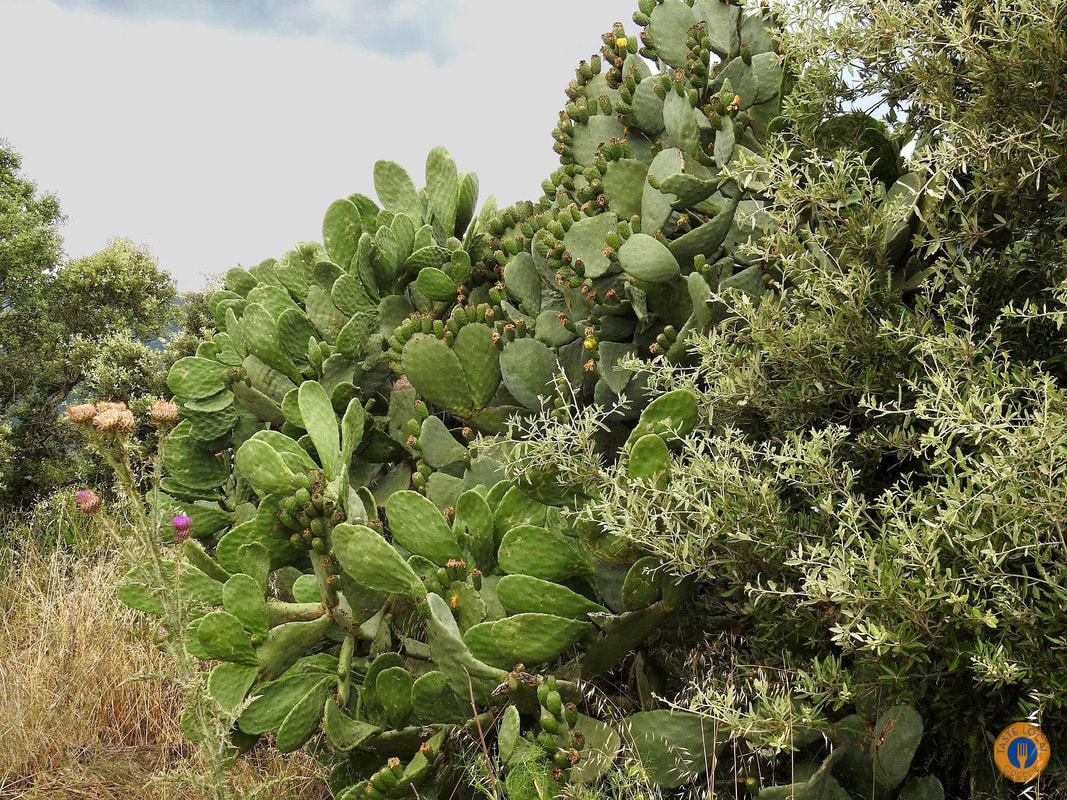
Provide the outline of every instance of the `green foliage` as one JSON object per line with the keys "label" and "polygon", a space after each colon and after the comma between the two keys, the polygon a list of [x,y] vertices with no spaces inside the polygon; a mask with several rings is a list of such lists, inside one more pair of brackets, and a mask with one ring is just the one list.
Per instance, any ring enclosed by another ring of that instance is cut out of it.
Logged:
{"label": "green foliage", "polygon": [[19,314],[20,321],[32,321],[32,314],[40,309],[45,301],[40,292],[39,276],[52,270],[61,255],[61,242],[56,228],[62,219],[57,199],[51,195],[38,196],[35,184],[20,176],[21,157],[6,145],[0,147],[0,276],[0,295],[3,299],[5,322],[12,319],[12,314]]}
{"label": "green foliage", "polygon": [[[206,295],[202,293],[184,293],[178,301],[171,304],[164,318],[167,326],[162,335],[146,341],[135,338],[129,331],[118,332],[87,342],[83,340],[86,353],[81,379],[66,397],[63,405],[73,405],[85,398],[102,398],[125,403],[144,421],[137,427],[136,436],[147,450],[155,449],[158,441],[157,429],[145,419],[149,409],[158,399],[171,397],[172,393],[167,384],[167,371],[175,361],[194,352],[202,339],[211,329],[209,320],[205,320]],[[54,457],[39,465],[40,482],[45,485],[68,486],[74,481],[79,488],[88,485],[103,489],[111,484],[107,469],[91,452],[87,452],[57,423],[48,429],[47,447]]]}
{"label": "green foliage", "polygon": [[[585,401],[631,393],[635,412],[651,398],[614,363],[668,336],[671,345],[714,321],[689,301],[688,274],[717,258],[716,277],[733,272],[733,250],[720,252],[746,190],[716,178],[720,166],[693,131],[701,114],[721,113],[724,131],[738,125],[736,154],[762,152],[746,108],[759,100],[777,110],[781,72],[766,40],[751,65],[735,53],[716,68],[752,85],[744,104],[730,92],[729,78],[688,77],[661,73],[686,108],[667,101],[663,131],[677,126],[676,179],[687,156],[706,190],[691,191],[646,235],[638,214],[623,225],[610,206],[640,206],[643,192],[657,209],[664,196],[645,182],[644,171],[671,140],[632,134],[637,159],[623,140],[597,148],[585,140],[608,131],[609,112],[647,67],[630,51],[630,86],[617,74],[587,98],[608,109],[590,122],[585,94],[573,109],[576,142],[589,159],[580,165],[565,152],[554,198],[494,216],[491,204],[474,219],[475,180],[461,174],[443,148],[429,153],[424,191],[396,164],[378,162],[374,182],[382,208],[362,194],[337,201],[326,211],[322,245],[302,243],[279,260],[231,271],[208,303],[219,332],[171,368],[167,379],[184,419],[165,442],[166,500],[188,515],[220,519],[190,532],[208,547],[188,554],[203,566],[180,586],[186,601],[203,607],[187,636],[192,653],[256,671],[246,689],[255,721],[237,724],[245,736],[276,730],[279,747],[299,748],[319,727],[348,754],[337,767],[366,792],[399,790],[400,764],[381,768],[382,754],[414,758],[429,732],[494,728],[492,706],[505,705],[534,720],[527,753],[507,768],[507,783],[517,793],[597,780],[609,770],[620,747],[615,714],[602,721],[578,713],[575,679],[610,673],[685,606],[691,587],[663,574],[647,577],[644,555],[598,529],[565,522],[549,475],[527,475],[520,486],[502,481],[497,445],[468,447],[472,429],[496,435],[514,418],[561,404],[557,375],[562,369]],[[615,424],[618,445],[643,433],[672,446],[697,422],[693,396],[682,391],[662,398]],[[156,611],[148,577],[134,570],[123,598],[145,611]],[[676,711],[677,737],[668,730],[649,752],[691,750],[685,711]],[[685,216],[721,188],[724,205],[706,229]],[[685,769],[658,780],[674,786],[705,774],[707,758],[684,760]],[[292,588],[275,600],[266,591],[271,571]],[[607,35],[603,57],[614,60],[620,37]],[[695,320],[680,336],[667,323],[688,315]],[[731,247],[739,250],[749,235],[738,229]],[[225,577],[203,559],[212,549]],[[724,165],[735,151],[733,142],[717,156]],[[594,78],[585,64],[577,72],[584,85]],[[551,665],[547,678],[526,670]],[[746,198],[751,214],[763,202]],[[757,12],[755,28],[771,24]],[[703,38],[689,43],[699,56]]]}
{"label": "green foliage", "polygon": [[[960,2],[961,15],[937,14],[933,3],[845,3],[818,17],[815,3],[792,7],[789,45],[805,66],[788,101],[790,124],[764,163],[728,165],[739,181],[760,180],[773,188],[775,227],[763,243],[747,251],[776,274],[773,293],[715,292],[711,301],[730,318],[688,341],[689,362],[622,363],[655,392],[691,391],[701,414],[694,428],[665,453],[634,446],[630,461],[605,458],[600,431],[610,424],[609,408],[543,416],[523,426],[530,438],[512,452],[509,475],[544,471],[591,500],[576,515],[651,551],[676,574],[697,577],[701,611],[737,639],[721,638],[692,663],[735,666],[728,673],[710,670],[693,685],[692,706],[729,727],[745,745],[810,754],[815,731],[840,732],[850,718],[872,727],[893,703],[910,703],[927,721],[916,759],[933,765],[953,796],[1002,796],[1008,789],[990,766],[988,739],[1009,721],[1028,716],[1053,736],[1064,736],[1064,549],[1061,487],[1063,213],[1062,132],[1063,9],[1056,5],[1021,3],[1011,10]],[[797,771],[792,790],[764,789],[762,796],[843,796],[841,790],[942,796],[932,779],[902,783],[906,767],[883,769],[842,756],[825,770]],[[884,101],[908,112],[887,126],[844,117],[853,102],[888,91]],[[908,175],[886,174],[890,154],[915,137]],[[1006,96],[1040,85],[1042,100],[1023,109]],[[838,134],[858,120],[854,133],[864,153]],[[1057,788],[1063,777],[1051,768],[1043,780]],[[842,58],[863,68],[841,77]]]}
{"label": "green foliage", "polygon": [[26,507],[81,475],[94,475],[93,467],[58,423],[58,413],[84,380],[95,395],[125,401],[133,395],[120,393],[158,387],[159,366],[139,342],[158,335],[170,318],[174,291],[169,279],[146,250],[121,239],[112,242],[99,254],[63,263],[57,226],[61,220],[57,200],[51,196],[38,197],[33,183],[20,176],[20,158],[8,148],[0,146],[0,419],[11,457],[3,459],[0,474],[5,507]]}
{"label": "green foliage", "polygon": [[68,489],[55,492],[40,501],[30,510],[0,510],[0,547],[7,551],[18,552],[28,547],[32,547],[45,554],[60,549],[79,554],[88,554],[97,552],[114,544],[109,532],[103,532],[87,517],[77,509],[74,490]]}
{"label": "green foliage", "polygon": [[[301,243],[279,259],[232,271],[206,304],[217,331],[171,367],[167,379],[183,418],[162,446],[165,475],[152,507],[193,517],[192,537],[169,565],[133,570],[121,596],[136,608],[158,614],[162,578],[193,615],[181,639],[191,655],[223,662],[209,689],[242,747],[273,731],[278,748],[295,750],[322,732],[342,797],[419,796],[458,779],[452,751],[479,743],[476,786],[494,796],[591,795],[617,787],[657,794],[717,780],[765,797],[940,797],[944,775],[950,794],[992,795],[1002,789],[989,770],[986,736],[1020,713],[1041,721],[1054,737],[1064,728],[1062,473],[1064,397],[1059,382],[1062,313],[1035,305],[1062,286],[1062,197],[1037,187],[1062,184],[1052,121],[990,115],[996,65],[1047,88],[1048,110],[1059,109],[1059,67],[1028,63],[1060,52],[1062,33],[1043,12],[1027,22],[936,17],[930,3],[841,3],[853,11],[823,35],[794,35],[785,61],[775,15],[712,0],[640,2],[640,44],[615,26],[599,54],[579,66],[554,136],[561,163],[537,204],[476,208],[478,182],[439,147],[428,154],[423,189],[394,162],[375,164],[376,200],[356,193],[327,207],[321,244]],[[848,105],[868,92],[884,92],[909,118],[879,120]],[[866,60],[858,86],[843,84],[833,53]],[[924,48],[926,24],[958,51],[951,59]],[[976,148],[991,138],[1012,145],[983,161]],[[969,51],[961,33],[975,24],[985,47]],[[948,78],[924,85],[931,62]]]}
{"label": "green foliage", "polygon": [[66,263],[57,271],[54,284],[48,288],[60,306],[54,312],[72,335],[91,336],[102,331],[110,332],[129,331],[136,339],[147,339],[159,333],[161,320],[166,319],[175,293],[168,274],[159,270],[157,260],[144,249],[127,240],[118,239],[111,242],[107,248],[93,255]]}
{"label": "green foliage", "polygon": [[[789,101],[799,134],[806,139],[830,117],[861,107],[884,116],[896,146],[914,145],[912,162],[925,173],[927,191],[940,202],[925,204],[924,217],[930,234],[923,248],[922,268],[930,269],[933,280],[969,285],[976,313],[986,326],[998,318],[1004,306],[1046,302],[1049,288],[1064,281],[1067,167],[1063,155],[1067,101],[1064,78],[1064,57],[1067,52],[1063,1],[1021,0],[1004,5],[974,2],[837,0],[791,4],[786,12],[789,49],[806,66]],[[1048,318],[1029,322],[1002,318],[1000,334],[1011,353],[1023,361],[1038,360],[1051,364],[1062,378],[1062,364],[1056,349],[1057,329]],[[841,58],[858,66],[846,76],[840,73]]]}
{"label": "green foliage", "polygon": [[704,613],[746,632],[743,646],[717,645],[706,657],[710,662],[760,665],[700,679],[695,705],[753,741],[785,748],[801,725],[818,724],[851,703],[913,702],[934,720],[929,733],[948,770],[973,769],[974,779],[992,788],[993,776],[978,770],[987,745],[977,732],[961,743],[960,731],[997,731],[1005,719],[1038,714],[1049,732],[1061,731],[1064,663],[1055,642],[1064,634],[1061,520],[1062,389],[1048,372],[1010,360],[995,332],[984,331],[967,302],[939,306],[870,301],[853,289],[839,305],[825,299],[878,279],[853,262],[851,273],[815,267],[782,295],[766,296],[758,308],[735,298],[736,320],[692,345],[699,362],[693,370],[662,364],[647,368],[650,386],[694,392],[702,419],[654,470],[636,470],[629,461],[592,467],[598,444],[589,435],[605,422],[603,412],[562,420],[543,418],[511,468],[518,474],[548,466],[592,498],[580,514],[652,551],[675,572],[701,578]]}

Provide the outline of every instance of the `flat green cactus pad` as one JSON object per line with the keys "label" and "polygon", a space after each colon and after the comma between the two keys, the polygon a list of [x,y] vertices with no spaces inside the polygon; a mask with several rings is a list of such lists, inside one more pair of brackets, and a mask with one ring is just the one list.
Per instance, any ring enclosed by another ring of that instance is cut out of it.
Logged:
{"label": "flat green cactus pad", "polygon": [[612,766],[621,747],[621,739],[618,733],[611,725],[580,713],[573,729],[583,734],[584,742],[581,761],[571,769],[571,781],[575,783],[591,783],[603,777]]}
{"label": "flat green cactus pad", "polygon": [[668,788],[675,788],[705,773],[709,765],[715,764],[715,751],[728,739],[728,732],[721,727],[717,730],[713,722],[698,715],[681,711],[657,710],[633,714],[622,723],[623,739],[634,748],[650,778],[659,785]]}
{"label": "flat green cactus pad", "polygon": [[500,368],[504,383],[510,393],[527,408],[536,409],[540,407],[539,397],[551,396],[553,379],[560,370],[556,357],[546,345],[534,339],[517,339],[505,346],[500,356]]}
{"label": "flat green cactus pad", "polygon": [[684,66],[687,53],[686,36],[687,30],[697,23],[697,18],[691,7],[681,0],[665,0],[662,4],[656,6],[650,17],[649,28],[656,46],[656,50],[660,57],[671,66],[676,68]]}
{"label": "flat green cactus pad", "polygon": [[289,493],[307,484],[306,476],[294,474],[286,464],[281,455],[265,441],[257,439],[251,439],[239,447],[235,460],[236,468],[248,481],[260,496],[277,493]]}
{"label": "flat green cactus pad", "polygon": [[448,345],[432,336],[425,334],[417,334],[403,347],[403,367],[405,373],[420,395],[426,402],[456,414],[469,414],[474,408],[469,388],[464,377],[460,360]]}
{"label": "flat green cactus pad", "polygon": [[606,608],[561,585],[528,575],[513,574],[502,577],[497,585],[497,597],[508,614],[520,614],[528,612],[543,613],[576,620],[585,621],[590,613],[609,613]]}
{"label": "flat green cactus pad", "polygon": [[699,414],[696,397],[687,390],[679,389],[660,396],[651,402],[642,414],[637,425],[628,438],[628,447],[647,434],[655,434],[663,437],[668,444],[691,432],[696,425]]}
{"label": "flat green cactus pad", "polygon": [[520,663],[529,666],[553,661],[584,636],[593,632],[593,626],[588,623],[541,613],[522,613],[492,622],[482,623],[471,627],[462,638],[476,658],[487,663],[508,668]]}
{"label": "flat green cactus pad", "polygon": [[168,386],[174,394],[181,397],[199,399],[212,397],[226,388],[224,367],[220,363],[206,358],[187,357],[175,362],[167,376]]}
{"label": "flat green cactus pad", "polygon": [[609,163],[603,178],[604,192],[608,200],[610,210],[619,218],[628,220],[633,217],[640,215],[643,193],[648,167],[644,162],[636,159],[619,159]]}
{"label": "flat green cactus pad", "polygon": [[472,716],[469,701],[465,702],[452,691],[444,674],[438,671],[431,671],[420,676],[413,684],[411,690],[411,705],[416,716],[425,723],[463,723]]}
{"label": "flat green cactus pad", "polygon": [[480,324],[469,324],[462,328],[456,336],[453,348],[454,353],[459,361],[463,376],[469,389],[472,404],[475,409],[484,408],[496,393],[501,381],[501,369],[499,361],[499,350],[494,340],[494,332],[488,326]]}
{"label": "flat green cactus pad", "polygon": [[530,525],[520,525],[510,529],[503,537],[498,553],[498,558],[501,568],[507,573],[530,575],[548,581],[561,581],[581,575],[592,574],[592,567],[579,548],[577,542],[555,531]]}
{"label": "flat green cactus pad", "polygon": [[246,630],[255,635],[266,637],[269,629],[269,618],[266,601],[263,594],[263,590],[257,581],[247,574],[239,573],[229,578],[223,588],[223,603],[225,610],[239,620]]}
{"label": "flat green cactus pad", "polygon": [[413,675],[401,666],[393,666],[380,671],[375,678],[375,690],[378,702],[384,710],[386,718],[391,728],[398,729],[403,727],[412,710],[411,693],[414,680]]}
{"label": "flat green cactus pad", "polygon": [[331,679],[320,677],[319,681],[302,697],[292,707],[277,730],[276,745],[281,752],[293,752],[303,745],[317,730],[324,714],[324,704],[330,692]]}
{"label": "flat green cactus pad", "polygon": [[208,693],[217,700],[224,709],[232,711],[243,701],[248,691],[254,683],[258,676],[257,670],[254,666],[231,663],[221,663],[213,668],[208,678]]}
{"label": "flat green cactus pad", "polygon": [[379,199],[385,208],[418,219],[422,216],[414,182],[404,168],[395,162],[380,160],[374,164],[374,186]]}
{"label": "flat green cactus pad", "polygon": [[393,547],[378,534],[364,526],[341,524],[332,531],[332,542],[336,556],[345,572],[362,585],[372,590],[396,594],[407,594],[418,581],[416,574]]}
{"label": "flat green cactus pad", "polygon": [[218,455],[206,449],[192,435],[190,422],[181,422],[171,433],[167,440],[167,445],[164,451],[164,466],[169,474],[185,486],[194,489],[213,489],[226,483],[230,476],[229,459],[224,455]]}
{"label": "flat green cactus pad", "polygon": [[197,630],[198,639],[202,651],[209,653],[212,659],[256,666],[259,662],[248,635],[239,620],[231,614],[221,611],[217,611],[209,614],[202,619]]}
{"label": "flat green cactus pad", "polygon": [[676,279],[680,273],[680,267],[668,247],[651,236],[641,233],[632,235],[622,246],[619,251],[619,260],[625,272],[638,279],[652,283],[661,283]]}
{"label": "flat green cactus pad", "polygon": [[908,781],[901,790],[898,796],[899,800],[944,800],[945,792],[940,780],[934,776],[915,777]]}
{"label": "flat green cactus pad", "polygon": [[612,268],[610,260],[604,253],[608,233],[616,228],[618,220],[613,212],[584,218],[574,223],[563,238],[564,246],[574,259],[581,261],[585,276],[591,279],[598,278],[609,273]]}
{"label": "flat green cactus pad", "polygon": [[[654,233],[665,225],[673,212],[673,203],[678,199],[675,195],[666,193],[654,187],[650,182],[646,181],[643,188],[642,201],[642,230],[647,233]],[[683,172],[684,159],[681,150],[674,148],[667,148],[657,154],[648,169],[648,174],[661,185],[666,178]]]}
{"label": "flat green cactus pad", "polygon": [[326,211],[322,225],[323,240],[327,252],[332,260],[343,268],[347,266],[354,254],[362,231],[362,219],[356,206],[349,199],[340,199],[331,204]]}
{"label": "flat green cactus pad", "polygon": [[321,461],[327,480],[332,480],[341,473],[341,456],[338,421],[328,395],[322,385],[316,381],[306,381],[300,385],[298,392],[298,402],[302,419]]}
{"label": "flat green cactus pad", "polygon": [[348,716],[333,699],[327,699],[324,714],[324,728],[328,742],[332,748],[339,752],[348,752],[379,733],[383,729],[361,720],[354,719]]}
{"label": "flat green cactus pad", "polygon": [[435,147],[429,152],[426,163],[426,193],[435,223],[443,239],[452,236],[454,232],[457,212],[457,197],[459,190],[459,177],[455,161],[444,147]]}
{"label": "flat green cactus pad", "polygon": [[411,491],[399,491],[390,496],[385,505],[388,521],[395,541],[410,552],[422,556],[439,565],[444,565],[450,560],[463,558],[459,546],[449,526],[435,505],[421,494]]}
{"label": "flat green cactus pad", "polygon": [[427,640],[434,663],[445,676],[451,689],[459,696],[472,699],[476,702],[485,702],[505,677],[505,672],[481,661],[474,656],[466,644],[446,602],[436,594],[431,593],[427,597],[431,615],[427,622]]}

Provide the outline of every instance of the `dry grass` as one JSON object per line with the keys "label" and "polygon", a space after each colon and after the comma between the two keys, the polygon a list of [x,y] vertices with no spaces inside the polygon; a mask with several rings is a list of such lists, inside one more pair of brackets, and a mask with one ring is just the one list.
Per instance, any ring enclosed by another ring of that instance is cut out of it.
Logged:
{"label": "dry grass", "polygon": [[[0,564],[0,798],[71,798],[143,798],[147,800],[198,800],[205,795],[187,783],[168,780],[197,774],[193,748],[184,740],[177,724],[182,704],[173,687],[163,680],[140,678],[167,670],[165,659],[151,643],[151,623],[142,615],[125,608],[113,595],[120,572],[112,556],[78,556],[58,551],[46,556],[29,546],[20,554],[7,553]],[[307,755],[282,756],[264,750],[241,758],[232,778],[237,797],[275,778],[283,779],[260,797],[330,797],[321,781],[311,777],[322,771]]]}

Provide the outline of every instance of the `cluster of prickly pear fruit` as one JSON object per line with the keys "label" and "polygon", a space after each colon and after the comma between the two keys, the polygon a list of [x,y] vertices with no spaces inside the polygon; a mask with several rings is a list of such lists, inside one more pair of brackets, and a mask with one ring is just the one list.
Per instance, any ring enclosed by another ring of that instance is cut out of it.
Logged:
{"label": "cluster of prickly pear fruit", "polygon": [[[493,455],[471,450],[473,432],[502,433],[512,418],[557,401],[555,379],[563,372],[580,402],[630,402],[618,415],[622,463],[632,479],[668,481],[671,447],[697,423],[696,400],[684,390],[655,398],[617,362],[625,356],[660,352],[680,360],[688,331],[704,330],[724,316],[710,293],[733,286],[758,296],[765,288],[764,265],[752,262],[743,245],[770,225],[763,185],[737,183],[722,171],[734,159],[762,153],[785,81],[769,13],[711,0],[641,0],[642,49],[617,26],[596,58],[580,66],[555,135],[562,165],[545,184],[542,201],[496,212],[491,200],[476,217],[478,182],[439,147],[430,152],[422,191],[398,164],[378,161],[373,172],[378,202],[358,193],[328,206],[320,244],[302,243],[279,259],[232,271],[209,302],[219,332],[172,368],[168,380],[183,419],[164,443],[165,478],[150,502],[193,520],[177,586],[196,612],[184,636],[193,654],[216,661],[208,686],[223,708],[239,709],[234,741],[246,747],[268,732],[283,751],[298,748],[320,732],[335,755],[336,783],[346,798],[425,795],[449,767],[442,755],[455,734],[494,732],[512,796],[550,796],[564,781],[595,781],[612,765],[624,742],[661,786],[674,787],[705,773],[725,735],[694,715],[653,708],[651,691],[626,721],[592,719],[574,681],[596,681],[633,654],[683,606],[693,587],[667,578],[656,561],[589,525],[570,525],[557,505],[581,501],[581,488],[559,486],[550,467],[507,483]],[[153,577],[139,567],[128,575],[120,596],[135,609],[159,611]]]}
{"label": "cluster of prickly pear fruit", "polygon": [[644,388],[615,366],[622,356],[663,352],[676,360],[685,356],[684,343],[690,330],[705,330],[723,315],[710,300],[712,291],[735,287],[759,296],[768,277],[743,249],[745,244],[771,226],[763,186],[739,186],[722,168],[743,155],[761,156],[771,120],[778,116],[785,75],[773,37],[774,23],[768,10],[744,13],[740,7],[717,0],[644,2],[634,20],[644,27],[642,48],[618,26],[604,37],[603,53],[581,64],[567,91],[569,100],[554,134],[562,165],[544,185],[545,195],[537,206],[526,204],[509,209],[489,222],[491,257],[503,267],[510,302],[501,304],[510,319],[520,316],[533,325],[536,337],[555,346],[572,384],[602,405],[628,398],[630,418],[639,414]]}
{"label": "cluster of prickly pear fruit", "polygon": [[[561,689],[566,690],[553,676],[535,678],[536,696],[532,726],[522,732],[522,716],[517,705],[508,705],[499,723],[498,750],[501,759],[507,766],[506,787],[509,797],[555,796],[567,782],[588,782],[601,776],[622,744],[620,736],[611,726],[580,713],[575,702],[566,700]],[[520,675],[511,679],[515,681],[527,676]]]}
{"label": "cluster of prickly pear fruit", "polygon": [[[508,320],[533,328],[535,338],[552,345],[578,397],[607,406],[622,398],[631,404],[621,416],[635,418],[647,399],[642,382],[616,366],[622,357],[662,353],[672,360],[685,360],[689,333],[706,331],[723,320],[726,311],[713,295],[732,288],[758,298],[781,275],[749,252],[747,245],[773,228],[766,171],[758,168],[791,78],[775,38],[774,14],[762,7],[751,11],[721,0],[643,0],[633,20],[642,26],[641,47],[618,26],[604,37],[602,53],[579,66],[554,135],[562,166],[542,185],[545,193],[538,204],[520,203],[488,221],[490,258],[503,268],[508,299],[500,303]],[[896,193],[914,194],[914,176],[905,176]],[[739,163],[747,166],[743,181],[731,172]],[[898,233],[908,239],[907,221]]]}

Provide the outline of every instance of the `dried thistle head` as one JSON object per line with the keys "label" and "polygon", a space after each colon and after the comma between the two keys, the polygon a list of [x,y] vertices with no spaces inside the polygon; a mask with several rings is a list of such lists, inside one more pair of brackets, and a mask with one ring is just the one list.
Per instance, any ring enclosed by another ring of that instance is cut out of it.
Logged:
{"label": "dried thistle head", "polygon": [[132,433],[136,428],[136,420],[132,412],[125,408],[125,404],[121,404],[124,408],[108,408],[97,413],[92,422],[97,431],[103,434],[109,434],[124,435]]}
{"label": "dried thistle head", "polygon": [[151,406],[149,413],[150,418],[154,424],[160,427],[169,427],[177,424],[179,417],[179,410],[177,405],[170,401],[158,401]]}
{"label": "dried thistle head", "polygon": [[66,418],[70,421],[76,424],[86,424],[92,421],[97,412],[95,406],[89,402],[85,404],[80,404],[67,407],[65,411]]}
{"label": "dried thistle head", "polygon": [[119,411],[126,410],[127,406],[125,402],[97,401],[95,404],[96,413],[98,414],[107,411]]}

